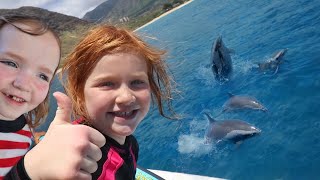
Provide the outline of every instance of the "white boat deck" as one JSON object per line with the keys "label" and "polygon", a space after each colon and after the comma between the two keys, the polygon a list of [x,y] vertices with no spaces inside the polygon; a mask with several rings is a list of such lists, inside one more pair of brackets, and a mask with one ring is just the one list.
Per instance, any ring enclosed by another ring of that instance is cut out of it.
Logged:
{"label": "white boat deck", "polygon": [[158,175],[166,180],[225,180],[225,179],[213,177],[204,176],[189,174],[173,172],[159,170],[147,169],[150,171]]}

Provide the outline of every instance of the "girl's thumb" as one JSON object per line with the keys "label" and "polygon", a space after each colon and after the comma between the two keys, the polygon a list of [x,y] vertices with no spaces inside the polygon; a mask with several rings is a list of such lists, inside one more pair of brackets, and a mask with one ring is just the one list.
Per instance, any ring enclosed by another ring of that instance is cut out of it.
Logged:
{"label": "girl's thumb", "polygon": [[57,125],[64,124],[70,124],[71,122],[71,114],[72,108],[71,101],[69,97],[63,93],[59,92],[56,92],[52,94],[55,98],[57,102],[57,106],[58,106],[56,111],[56,115],[54,119],[51,124]]}

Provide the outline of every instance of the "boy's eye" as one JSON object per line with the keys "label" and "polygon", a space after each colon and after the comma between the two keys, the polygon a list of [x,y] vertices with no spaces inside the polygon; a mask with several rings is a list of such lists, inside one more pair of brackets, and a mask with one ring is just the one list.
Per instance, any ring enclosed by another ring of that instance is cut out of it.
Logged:
{"label": "boy's eye", "polygon": [[44,80],[48,82],[49,82],[49,77],[48,76],[44,74],[40,74],[39,77]]}
{"label": "boy's eye", "polygon": [[9,66],[16,68],[18,67],[18,65],[12,61],[6,60],[4,61],[0,61],[2,63]]}

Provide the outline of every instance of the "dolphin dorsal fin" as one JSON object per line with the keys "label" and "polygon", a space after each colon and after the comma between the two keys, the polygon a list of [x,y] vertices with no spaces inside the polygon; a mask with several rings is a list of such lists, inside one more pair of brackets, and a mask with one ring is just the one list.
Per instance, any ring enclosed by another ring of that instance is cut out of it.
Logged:
{"label": "dolphin dorsal fin", "polygon": [[208,113],[204,112],[204,113],[207,117],[207,118],[211,123],[217,121],[215,119],[211,117]]}
{"label": "dolphin dorsal fin", "polygon": [[229,97],[231,97],[236,96],[230,92],[228,92]]}

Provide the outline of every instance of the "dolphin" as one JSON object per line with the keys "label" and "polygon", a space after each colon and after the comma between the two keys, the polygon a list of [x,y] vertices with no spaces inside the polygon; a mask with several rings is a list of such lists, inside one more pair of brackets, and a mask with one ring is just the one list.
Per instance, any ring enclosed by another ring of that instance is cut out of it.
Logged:
{"label": "dolphin", "polygon": [[204,113],[209,121],[209,125],[206,132],[205,137],[205,143],[210,143],[213,141],[217,143],[224,140],[230,141],[234,143],[235,144],[240,144],[245,140],[249,138],[253,137],[261,133],[261,130],[254,126],[244,121],[237,119],[220,120],[218,121],[212,118],[208,113]]}
{"label": "dolphin", "polygon": [[237,110],[247,109],[258,110],[265,112],[269,111],[268,110],[266,107],[255,98],[250,96],[240,95],[235,95],[231,93],[228,93],[229,97],[229,99],[223,104],[222,109],[222,110],[216,117],[220,116],[222,113]]}
{"label": "dolphin", "polygon": [[280,65],[283,61],[282,62],[282,58],[285,54],[287,50],[288,49],[283,49],[281,50],[280,50],[276,53],[275,54],[272,58],[265,62],[262,62],[258,63],[259,69],[262,71],[269,70],[267,69],[275,70],[274,73],[275,74],[277,73]]}
{"label": "dolphin", "polygon": [[215,76],[215,79],[222,82],[224,81],[228,81],[230,77],[232,74],[233,69],[232,64],[232,60],[230,54],[231,52],[224,44],[220,35],[214,42],[212,46],[211,53],[211,67],[213,72]]}
{"label": "dolphin", "polygon": [[223,110],[224,112],[239,109],[247,109],[260,110],[266,112],[268,111],[266,107],[255,98],[250,96],[240,95],[235,95],[231,93],[228,93],[229,97],[229,99],[225,102],[223,106]]}

